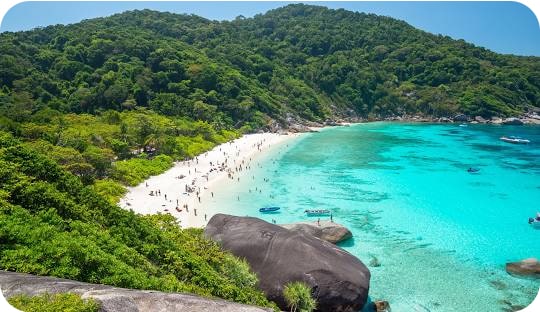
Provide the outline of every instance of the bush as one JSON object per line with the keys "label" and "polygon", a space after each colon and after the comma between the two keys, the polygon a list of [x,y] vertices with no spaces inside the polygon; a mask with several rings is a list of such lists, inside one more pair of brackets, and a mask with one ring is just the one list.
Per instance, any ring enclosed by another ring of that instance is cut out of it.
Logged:
{"label": "bush", "polygon": [[292,282],[285,285],[283,293],[288,304],[292,312],[297,312],[295,311],[304,312],[311,312],[315,309],[317,304],[315,299],[311,295],[311,288],[303,282]]}
{"label": "bush", "polygon": [[93,189],[99,194],[108,200],[111,204],[115,204],[126,194],[127,190],[123,185],[117,182],[110,179],[104,179],[102,180],[98,180],[94,181]]}
{"label": "bush", "polygon": [[113,164],[112,178],[125,184],[131,186],[135,186],[151,176],[162,173],[173,166],[173,158],[166,155],[159,155],[152,159],[135,158],[127,160],[118,161]]}
{"label": "bush", "polygon": [[20,310],[26,312],[95,312],[99,311],[99,304],[91,299],[83,300],[79,295],[68,293],[62,294],[45,294],[31,297],[24,295],[19,295],[8,298],[8,301],[11,305]]}

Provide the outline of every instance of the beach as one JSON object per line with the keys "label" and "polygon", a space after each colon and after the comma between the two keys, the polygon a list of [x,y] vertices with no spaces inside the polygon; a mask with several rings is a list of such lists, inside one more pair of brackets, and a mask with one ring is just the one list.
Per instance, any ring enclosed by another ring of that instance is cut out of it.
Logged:
{"label": "beach", "polygon": [[251,170],[253,162],[257,157],[290,140],[296,138],[301,134],[258,133],[256,134],[248,134],[229,142],[216,146],[211,150],[190,160],[176,162],[172,168],[159,175],[151,177],[135,187],[129,187],[125,196],[120,200],[119,205],[125,209],[131,209],[136,213],[145,214],[168,213],[175,217],[183,228],[194,227],[204,227],[211,216],[204,208],[204,198],[212,197],[220,192],[220,184],[225,183],[239,183],[239,173]]}

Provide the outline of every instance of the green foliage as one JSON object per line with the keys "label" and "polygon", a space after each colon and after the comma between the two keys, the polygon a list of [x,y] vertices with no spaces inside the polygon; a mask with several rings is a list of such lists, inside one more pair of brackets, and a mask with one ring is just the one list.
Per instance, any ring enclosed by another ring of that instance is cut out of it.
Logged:
{"label": "green foliage", "polygon": [[115,180],[120,181],[127,185],[134,186],[140,183],[151,176],[159,174],[171,167],[173,163],[172,158],[166,155],[159,155],[153,159],[137,158],[133,158],[128,160],[118,161],[114,163],[112,176]]}
{"label": "green foliage", "polygon": [[26,312],[95,312],[99,311],[99,304],[95,301],[91,299],[83,300],[79,295],[68,293],[53,294],[55,295],[47,294],[33,296],[19,295],[10,297],[8,301],[11,305],[20,310]]}
{"label": "green foliage", "polygon": [[[49,275],[94,283],[106,284],[120,287],[194,293],[206,296],[214,296],[249,304],[274,307],[255,286],[256,278],[246,263],[221,250],[217,244],[204,238],[201,230],[184,230],[179,227],[175,218],[169,215],[140,216],[111,204],[111,196],[120,196],[123,191],[119,184],[110,180],[99,180],[92,186],[85,186],[79,178],[29,145],[21,143],[5,132],[0,132],[0,269],[42,275]],[[172,157],[160,155],[151,160],[139,159],[147,162],[137,166],[161,167],[170,165]],[[132,171],[140,173],[135,169],[128,167]],[[106,193],[106,198],[99,193]]]}
{"label": "green foliage", "polygon": [[104,179],[102,180],[98,180],[94,181],[93,187],[94,191],[108,200],[113,205],[117,203],[127,191],[125,187],[121,184],[113,180],[109,179]]}
{"label": "green foliage", "polygon": [[[400,114],[448,115],[461,112],[486,116],[517,114],[540,105],[540,63],[537,57],[522,57],[498,54],[446,36],[429,34],[392,18],[301,4],[292,4],[251,18],[220,22],[207,20],[200,17],[157,12],[148,10],[127,12],[104,18],[93,19],[66,26],[52,26],[25,32],[0,34],[0,91],[0,114],[18,122],[25,121],[38,110],[46,108],[67,112],[95,114],[109,110],[126,111],[149,108],[160,114],[204,120],[218,129],[236,128],[253,123],[258,128],[265,125],[269,118],[282,122],[288,115],[311,120],[323,120],[333,115],[357,114],[363,116],[384,116]],[[138,132],[138,140],[143,148],[152,128],[152,124]],[[440,86],[447,87],[446,91],[440,93]],[[113,149],[118,155],[121,145]]]}
{"label": "green foliage", "polygon": [[311,292],[311,288],[303,282],[291,282],[286,284],[283,291],[284,296],[292,312],[310,312],[314,311],[317,305],[316,300],[312,297]]}

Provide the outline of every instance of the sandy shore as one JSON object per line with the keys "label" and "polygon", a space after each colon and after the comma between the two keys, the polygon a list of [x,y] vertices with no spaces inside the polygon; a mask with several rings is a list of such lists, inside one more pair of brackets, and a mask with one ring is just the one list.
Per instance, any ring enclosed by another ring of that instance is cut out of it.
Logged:
{"label": "sandy shore", "polygon": [[125,209],[130,209],[137,213],[144,214],[168,213],[179,219],[181,227],[203,227],[211,216],[205,214],[202,208],[201,199],[209,195],[213,197],[214,193],[219,191],[219,182],[225,179],[236,179],[236,173],[251,169],[251,161],[256,157],[275,146],[299,136],[299,134],[291,134],[285,135],[273,133],[261,133],[245,135],[238,139],[215,147],[215,148],[188,161],[177,162],[172,168],[162,174],[154,176],[137,186],[128,188],[128,193],[120,200],[119,205]]}

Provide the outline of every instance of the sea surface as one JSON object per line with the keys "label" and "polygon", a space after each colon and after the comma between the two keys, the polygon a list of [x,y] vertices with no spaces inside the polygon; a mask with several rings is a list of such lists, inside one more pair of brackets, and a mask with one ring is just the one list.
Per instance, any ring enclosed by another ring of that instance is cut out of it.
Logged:
{"label": "sea surface", "polygon": [[[370,298],[388,300],[393,311],[514,311],[529,304],[537,294],[540,281],[512,277],[505,272],[505,263],[532,257],[540,258],[540,231],[531,227],[527,222],[540,208],[540,126],[516,126],[386,123],[381,122],[325,129],[288,142],[252,162],[252,169],[241,173],[239,182],[230,180],[211,198],[205,198],[207,211],[260,217],[270,222],[287,223],[318,219],[304,215],[305,209],[331,209],[335,222],[345,225],[353,232],[354,238],[339,245],[361,259],[372,272]],[[498,140],[502,135],[517,135],[532,141],[527,145],[513,145]],[[280,214],[260,214],[257,209],[266,206],[281,206]],[[469,167],[481,169],[477,174],[467,173]]]}

